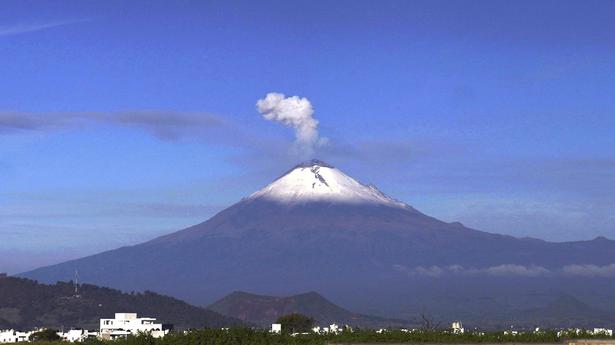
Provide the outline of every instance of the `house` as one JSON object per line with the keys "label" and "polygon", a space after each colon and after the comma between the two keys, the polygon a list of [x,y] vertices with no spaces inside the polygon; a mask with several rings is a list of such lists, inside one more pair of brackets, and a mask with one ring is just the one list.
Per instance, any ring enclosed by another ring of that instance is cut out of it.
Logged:
{"label": "house", "polygon": [[99,336],[101,339],[108,340],[116,339],[120,337],[125,337],[129,335],[136,335],[140,333],[147,333],[157,338],[166,335],[172,327],[158,323],[155,318],[147,318],[149,317],[138,318],[136,313],[116,313],[114,319],[100,319],[100,331]]}
{"label": "house", "polygon": [[282,327],[282,325],[278,323],[275,323],[271,325],[271,333],[281,333]]}
{"label": "house", "polygon": [[462,334],[464,333],[464,329],[462,324],[461,321],[456,321],[452,323],[451,327],[454,334]]}

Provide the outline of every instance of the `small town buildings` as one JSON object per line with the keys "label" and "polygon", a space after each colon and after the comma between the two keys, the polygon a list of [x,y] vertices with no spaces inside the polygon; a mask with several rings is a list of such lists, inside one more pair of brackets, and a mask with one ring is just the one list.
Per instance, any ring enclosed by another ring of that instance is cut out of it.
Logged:
{"label": "small town buildings", "polygon": [[[89,338],[94,338],[98,337],[104,340],[109,340],[130,335],[137,335],[141,333],[146,333],[158,338],[167,334],[172,329],[172,325],[167,325],[157,322],[156,318],[149,318],[147,317],[139,318],[136,313],[116,313],[114,319],[100,319],[100,332],[91,331],[80,329],[73,329],[66,331],[60,331],[56,333],[63,341],[70,342],[81,342]],[[26,332],[11,329],[9,330],[0,330],[0,343],[5,343],[28,342],[31,334],[41,329],[36,329]]]}
{"label": "small town buildings", "polygon": [[136,313],[116,313],[114,319],[101,319],[99,336],[101,339],[108,340],[116,339],[120,337],[125,337],[129,335],[136,335],[140,333],[147,333],[157,338],[162,337],[168,333],[171,327],[162,324],[157,322],[156,318],[147,318],[149,317],[138,318]]}
{"label": "small town buildings", "polygon": [[[30,340],[29,338],[32,333],[39,331],[42,329],[37,329],[26,332],[18,331],[12,329],[10,330],[0,330],[0,343],[7,343],[26,342]],[[98,336],[98,332],[79,329],[75,329],[64,332],[61,331],[57,333],[61,340],[69,342],[80,342],[85,340],[89,338],[94,338]]]}
{"label": "small town buildings", "polygon": [[327,327],[323,327],[317,326],[312,328],[312,332],[316,333],[321,334],[331,333],[336,334],[343,331],[352,331],[351,327],[347,325],[345,325],[341,327],[337,324],[333,323]]}
{"label": "small town buildings", "polygon": [[24,332],[18,331],[11,329],[9,330],[0,330],[0,343],[14,343],[18,342],[29,341],[29,337],[33,332],[34,331]]}
{"label": "small town buildings", "polygon": [[60,336],[61,340],[69,342],[80,342],[85,340],[89,338],[95,338],[98,336],[98,332],[85,330],[81,329],[70,329],[72,330],[56,332]]}
{"label": "small town buildings", "polygon": [[613,331],[612,329],[598,328],[594,328],[592,334],[595,335],[604,335],[611,336],[613,335]]}

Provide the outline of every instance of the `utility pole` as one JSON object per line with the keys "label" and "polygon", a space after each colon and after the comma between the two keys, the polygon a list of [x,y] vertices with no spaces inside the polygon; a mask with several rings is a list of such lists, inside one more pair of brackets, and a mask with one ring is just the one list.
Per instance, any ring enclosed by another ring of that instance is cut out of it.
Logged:
{"label": "utility pole", "polygon": [[75,276],[73,284],[74,284],[74,296],[75,298],[79,298],[81,297],[79,293],[79,279],[78,270],[75,270]]}

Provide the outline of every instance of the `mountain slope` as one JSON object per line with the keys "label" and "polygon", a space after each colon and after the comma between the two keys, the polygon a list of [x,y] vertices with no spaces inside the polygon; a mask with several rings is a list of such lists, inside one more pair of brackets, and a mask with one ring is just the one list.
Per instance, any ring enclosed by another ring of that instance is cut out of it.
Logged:
{"label": "mountain slope", "polygon": [[[474,317],[485,317],[484,308],[491,308],[496,314],[502,309],[476,302],[483,290],[496,297],[509,296],[501,302],[513,306],[511,294],[520,294],[517,299],[529,307],[541,300],[523,298],[523,290],[575,295],[588,290],[586,284],[578,284],[578,277],[562,275],[564,266],[574,264],[610,265],[615,262],[615,242],[602,238],[591,241],[555,243],[534,239],[522,239],[474,230],[457,223],[447,223],[426,215],[380,192],[374,187],[364,185],[325,163],[314,161],[299,165],[269,185],[198,225],[139,244],[27,272],[23,276],[50,282],[70,279],[77,268],[85,281],[126,290],[152,290],[203,305],[211,303],[232,291],[243,290],[272,295],[288,295],[307,290],[319,291],[356,310],[399,315],[406,319],[411,309],[435,308],[446,316],[452,311]],[[452,303],[440,303],[437,297],[449,294],[452,285],[458,290]],[[600,303],[614,301],[615,293],[588,296]],[[608,285],[612,280],[582,277],[594,286]]]}
{"label": "mountain slope", "polygon": [[531,322],[544,328],[569,327],[579,327],[589,329],[596,327],[610,327],[615,321],[615,313],[611,312],[607,312],[593,308],[574,297],[564,295],[556,298],[544,306],[530,309],[520,312],[516,319]]}
{"label": "mountain slope", "polygon": [[377,327],[400,326],[407,326],[410,322],[402,320],[389,319],[353,313],[334,304],[315,292],[311,292],[285,297],[278,297],[252,294],[240,291],[236,291],[213,303],[208,308],[221,314],[266,327],[277,320],[280,316],[292,313],[298,313],[312,317],[317,325],[326,326],[332,323],[345,324],[353,326],[377,328]]}
{"label": "mountain slope", "polygon": [[59,282],[54,285],[43,285],[31,280],[11,277],[0,277],[0,329],[30,329],[34,327],[43,327],[62,328],[79,327],[89,329],[98,329],[100,318],[111,317],[117,312],[136,312],[140,315],[158,318],[161,322],[173,324],[177,329],[182,329],[200,327],[224,327],[243,324],[240,320],[225,316],[212,311],[190,305],[177,299],[156,294],[151,292],[126,294],[116,290],[85,284],[79,286],[78,297],[75,297],[75,286],[71,283],[65,283]]}

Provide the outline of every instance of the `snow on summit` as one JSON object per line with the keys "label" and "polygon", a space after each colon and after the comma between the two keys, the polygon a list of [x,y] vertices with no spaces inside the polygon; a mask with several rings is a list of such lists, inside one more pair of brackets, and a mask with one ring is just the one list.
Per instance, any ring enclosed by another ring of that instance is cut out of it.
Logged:
{"label": "snow on summit", "polygon": [[314,201],[322,201],[346,203],[361,203],[382,204],[398,207],[408,207],[407,205],[386,195],[374,187],[362,184],[336,168],[318,160],[313,160],[298,165],[293,169],[264,188],[250,195],[249,199],[262,198],[290,204]]}

